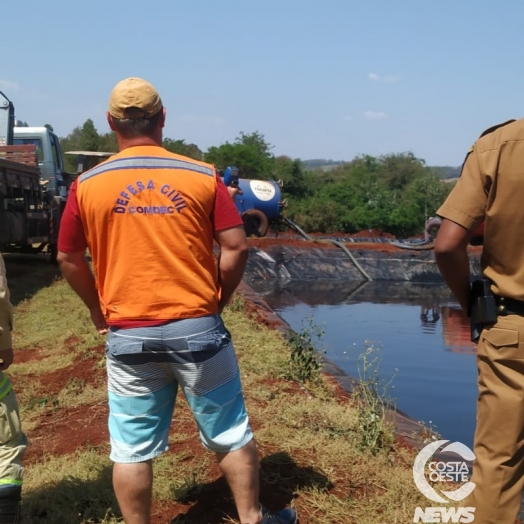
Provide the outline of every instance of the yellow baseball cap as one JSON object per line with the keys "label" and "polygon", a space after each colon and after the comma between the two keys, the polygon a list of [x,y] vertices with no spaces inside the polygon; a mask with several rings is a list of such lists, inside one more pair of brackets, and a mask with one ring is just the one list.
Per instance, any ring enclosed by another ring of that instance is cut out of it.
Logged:
{"label": "yellow baseball cap", "polygon": [[111,93],[109,103],[109,113],[115,118],[122,119],[150,118],[163,108],[161,99],[157,91],[150,83],[143,79],[135,77],[131,77],[120,81],[114,88]]}

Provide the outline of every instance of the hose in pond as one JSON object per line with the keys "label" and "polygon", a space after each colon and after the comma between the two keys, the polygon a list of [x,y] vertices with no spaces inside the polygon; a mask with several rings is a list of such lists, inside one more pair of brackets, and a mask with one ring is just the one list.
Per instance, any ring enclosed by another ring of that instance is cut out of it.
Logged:
{"label": "hose in pond", "polygon": [[329,242],[341,248],[346,254],[350,259],[355,266],[359,271],[368,281],[372,281],[372,279],[366,271],[362,267],[358,262],[351,252],[348,250],[344,244],[336,240],[329,239],[323,240],[317,240],[310,236],[306,233],[295,223],[291,220],[285,216],[284,221],[289,227],[295,230],[305,238],[306,240],[318,243],[325,242]]}

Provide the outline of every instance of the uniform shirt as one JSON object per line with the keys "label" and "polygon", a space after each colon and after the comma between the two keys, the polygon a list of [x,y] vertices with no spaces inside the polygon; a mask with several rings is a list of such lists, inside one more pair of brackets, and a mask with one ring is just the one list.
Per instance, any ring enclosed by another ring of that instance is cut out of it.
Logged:
{"label": "uniform shirt", "polygon": [[10,301],[10,297],[6,279],[6,271],[4,261],[0,254],[0,350],[9,349],[12,347],[12,335],[11,333],[13,321],[13,309]]}
{"label": "uniform shirt", "polygon": [[447,199],[437,212],[439,216],[450,220],[472,231],[485,221],[484,241],[481,263],[483,274],[493,282],[492,291],[497,295],[524,301],[524,243],[522,239],[524,228],[524,118],[498,128],[478,139],[466,159],[459,180]]}
{"label": "uniform shirt", "polygon": [[88,247],[91,255],[102,309],[110,325],[125,326],[134,321],[150,321],[155,322],[202,316],[216,313],[218,308],[218,276],[213,250],[214,231],[241,225],[242,220],[223,183],[216,174],[213,166],[171,153],[157,146],[140,146],[128,148],[79,177],[68,198],[60,228],[58,250],[65,252],[78,252]]}

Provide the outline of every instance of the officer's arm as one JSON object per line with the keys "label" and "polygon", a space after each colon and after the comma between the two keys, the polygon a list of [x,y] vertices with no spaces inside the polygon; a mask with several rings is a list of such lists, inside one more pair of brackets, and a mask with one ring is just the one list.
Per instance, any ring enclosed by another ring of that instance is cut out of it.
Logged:
{"label": "officer's arm", "polygon": [[462,308],[466,311],[468,310],[470,273],[467,249],[468,244],[472,236],[473,232],[458,224],[448,219],[443,219],[435,241],[434,251],[438,267],[443,278],[446,283],[455,296]]}
{"label": "officer's arm", "polygon": [[215,239],[220,246],[220,252],[218,264],[219,279],[219,283],[221,291],[219,302],[219,312],[221,312],[233,294],[240,282],[244,272],[248,257],[248,247],[245,232],[243,226],[238,226],[215,232]]}

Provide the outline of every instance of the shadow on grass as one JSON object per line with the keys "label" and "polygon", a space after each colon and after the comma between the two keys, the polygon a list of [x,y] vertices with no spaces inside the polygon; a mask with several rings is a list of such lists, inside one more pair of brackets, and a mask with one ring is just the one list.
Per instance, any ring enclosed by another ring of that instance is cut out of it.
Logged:
{"label": "shadow on grass", "polygon": [[[264,457],[261,461],[261,487],[260,500],[270,510],[278,510],[292,503],[297,490],[305,488],[316,488],[321,491],[330,490],[333,486],[328,478],[311,467],[302,467],[296,464],[289,454],[285,452],[280,452]],[[187,512],[176,516],[169,524],[220,524],[224,522],[228,515],[235,518],[237,515],[233,499],[225,479],[222,477],[213,482],[199,485],[180,502],[188,504],[193,504]]]}
{"label": "shadow on grass", "polygon": [[[22,523],[27,524],[73,524],[111,522],[121,521],[121,514],[112,488],[112,466],[107,466],[102,469],[97,477],[91,480],[67,477],[51,485],[23,494]],[[315,488],[321,491],[328,490],[333,487],[327,477],[313,468],[298,466],[286,452],[279,452],[261,459],[261,501],[269,510],[277,510],[291,504],[297,490],[305,488]],[[169,524],[221,524],[232,521],[237,515],[233,499],[225,479],[221,477],[215,481],[203,484],[195,484],[191,490],[186,491],[182,501],[180,496],[177,503],[191,506],[186,513],[179,513]],[[166,513],[165,518],[167,523],[170,516]],[[161,503],[160,507],[170,506]]]}
{"label": "shadow on grass", "polygon": [[11,301],[15,306],[20,302],[30,298],[41,289],[50,285],[56,280],[60,278],[60,271],[57,265],[50,262],[48,256],[44,255],[12,254],[3,254],[6,268],[8,284],[11,294]]}
{"label": "shadow on grass", "polygon": [[102,469],[98,477],[92,480],[84,480],[76,478],[67,477],[53,485],[44,487],[27,493],[23,492],[22,521],[25,524],[77,524],[89,522],[98,523],[108,521],[114,516],[120,517],[120,513],[112,487],[112,466],[108,466]]}

